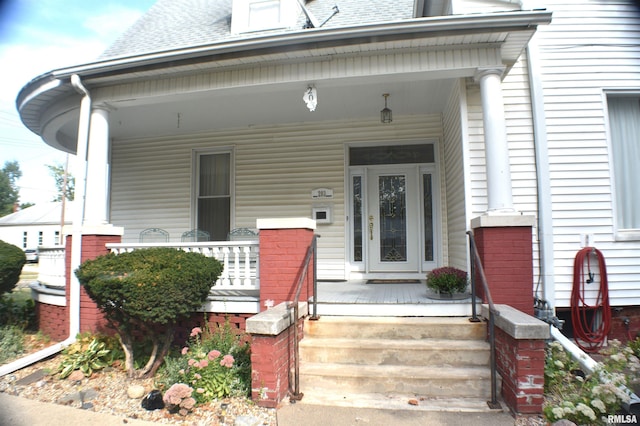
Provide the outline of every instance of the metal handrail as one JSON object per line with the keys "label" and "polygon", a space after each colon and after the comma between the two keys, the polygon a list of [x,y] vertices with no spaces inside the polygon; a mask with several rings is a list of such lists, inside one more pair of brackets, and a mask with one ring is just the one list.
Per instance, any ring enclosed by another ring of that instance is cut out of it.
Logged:
{"label": "metal handrail", "polygon": [[470,318],[470,322],[479,322],[480,320],[477,315],[476,308],[476,276],[479,276],[483,291],[489,307],[489,332],[490,354],[491,382],[491,401],[486,402],[491,409],[499,409],[501,407],[497,400],[497,376],[496,355],[495,332],[495,317],[500,315],[500,312],[495,308],[487,282],[486,277],[477,248],[473,233],[470,229],[467,233],[469,237],[471,261],[472,318]]}
{"label": "metal handrail", "polygon": [[300,375],[299,370],[300,366],[299,345],[299,336],[297,323],[299,312],[299,301],[302,285],[305,280],[309,266],[310,260],[313,259],[313,294],[312,299],[313,309],[313,313],[310,319],[318,319],[317,312],[317,239],[319,236],[314,234],[311,242],[307,250],[307,252],[297,279],[296,291],[294,300],[289,307],[293,306],[294,313],[293,330],[295,334],[293,339],[294,349],[294,388],[290,400],[293,402],[301,400],[304,394],[300,392]]}

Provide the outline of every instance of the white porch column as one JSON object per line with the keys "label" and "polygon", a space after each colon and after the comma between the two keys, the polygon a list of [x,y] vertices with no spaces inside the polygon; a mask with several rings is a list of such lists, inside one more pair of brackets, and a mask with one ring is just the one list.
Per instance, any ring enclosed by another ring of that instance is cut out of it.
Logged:
{"label": "white porch column", "polygon": [[478,69],[475,78],[480,84],[483,113],[487,183],[488,209],[487,213],[505,213],[514,212],[512,194],[512,184],[511,180],[504,107],[501,86],[501,78],[504,68],[492,68],[490,69]]}
{"label": "white porch column", "polygon": [[109,112],[106,106],[95,105],[91,112],[91,123],[89,133],[89,141],[87,165],[87,186],[84,224],[91,226],[102,225],[107,224],[107,207],[109,180],[108,156],[109,152]]}

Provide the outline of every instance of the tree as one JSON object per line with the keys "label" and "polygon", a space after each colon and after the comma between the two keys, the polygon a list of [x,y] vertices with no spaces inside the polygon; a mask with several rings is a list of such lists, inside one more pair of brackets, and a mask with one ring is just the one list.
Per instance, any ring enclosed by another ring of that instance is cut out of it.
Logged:
{"label": "tree", "polygon": [[0,216],[4,216],[13,212],[14,206],[19,202],[19,189],[17,185],[17,181],[22,175],[18,163],[15,161],[6,161],[0,173]]}
{"label": "tree", "polygon": [[[177,322],[188,317],[202,306],[207,298],[211,287],[222,271],[221,262],[198,253],[168,248],[149,248],[118,254],[110,253],[85,262],[75,271],[76,275],[90,297],[104,314],[109,324],[118,331],[118,336],[125,353],[125,365],[129,378],[147,378],[153,376],[162,363],[172,344]],[[136,371],[134,363],[134,345],[136,336],[145,336],[152,342],[152,351],[148,361],[142,369]]]}
{"label": "tree", "polygon": [[57,202],[62,201],[63,197],[63,193],[66,197],[66,199],[72,201],[74,198],[75,182],[75,178],[71,175],[67,173],[66,168],[59,164],[54,165],[47,165],[52,176],[54,177],[57,190],[56,197],[52,200]]}

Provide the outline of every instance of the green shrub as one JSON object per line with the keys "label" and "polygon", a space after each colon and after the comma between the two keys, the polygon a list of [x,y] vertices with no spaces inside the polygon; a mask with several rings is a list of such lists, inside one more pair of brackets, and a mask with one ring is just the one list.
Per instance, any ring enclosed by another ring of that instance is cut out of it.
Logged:
{"label": "green shrub", "polygon": [[8,326],[0,326],[0,364],[3,364],[10,360],[16,358],[24,352],[24,333],[21,327],[13,325]]}
{"label": "green shrub", "polygon": [[[150,248],[119,254],[112,253],[84,262],[76,271],[76,275],[90,297],[105,315],[108,322],[118,331],[125,354],[125,366],[130,377],[152,377],[160,366],[171,345],[175,331],[176,322],[187,317],[202,306],[206,300],[211,287],[222,271],[222,265],[216,260],[197,253],[189,252],[168,248]],[[134,363],[134,344],[136,335],[143,335],[152,341],[153,348],[150,359],[144,367],[137,372]]]}
{"label": "green shrub", "polygon": [[157,382],[160,387],[166,389],[177,383],[185,383],[194,389],[193,397],[199,403],[204,403],[230,396],[248,396],[251,388],[251,374],[250,349],[246,335],[234,333],[228,322],[211,330],[207,327],[203,330],[197,327],[192,330],[189,340],[179,353],[166,358],[164,367]]}
{"label": "green shrub", "polygon": [[27,292],[27,297],[23,297],[17,291],[10,294],[0,295],[0,325],[12,325],[17,326],[24,330],[35,330],[36,328],[35,302],[30,297]]}
{"label": "green shrub", "polygon": [[15,287],[19,280],[20,274],[24,265],[26,262],[26,257],[22,249],[0,240],[0,295],[11,292]]}

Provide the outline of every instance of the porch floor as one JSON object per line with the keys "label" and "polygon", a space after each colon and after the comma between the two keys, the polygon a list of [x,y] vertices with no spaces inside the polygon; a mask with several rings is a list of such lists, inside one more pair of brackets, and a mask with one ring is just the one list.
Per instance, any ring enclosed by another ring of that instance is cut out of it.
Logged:
{"label": "porch floor", "polygon": [[[427,297],[427,288],[424,280],[418,283],[403,283],[367,284],[367,280],[357,280],[353,281],[318,281],[318,315],[330,315],[384,316],[471,316],[471,297],[458,300],[438,300]],[[480,303],[478,299],[476,303],[480,313]],[[313,307],[309,306],[311,312]]]}

